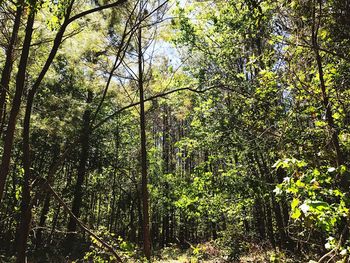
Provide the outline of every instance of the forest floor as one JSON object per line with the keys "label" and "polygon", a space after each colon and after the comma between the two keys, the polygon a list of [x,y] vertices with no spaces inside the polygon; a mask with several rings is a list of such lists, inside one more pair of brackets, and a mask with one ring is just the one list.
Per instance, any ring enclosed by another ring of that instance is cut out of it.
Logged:
{"label": "forest floor", "polygon": [[249,244],[249,247],[243,252],[237,252],[237,254],[231,254],[233,258],[228,257],[227,254],[228,251],[223,251],[218,248],[214,245],[210,242],[201,244],[192,247],[185,251],[173,247],[169,248],[163,249],[158,256],[158,258],[152,262],[161,263],[237,263],[262,263],[277,262],[290,263],[305,262],[305,258],[303,261],[292,256],[288,256],[284,253],[280,251],[266,248],[262,248],[261,246],[254,244]]}
{"label": "forest floor", "polygon": [[[308,262],[312,259],[319,258],[316,254],[305,257],[300,255],[298,256],[278,250],[275,250],[266,244],[258,244],[254,242],[239,242],[231,247],[220,246],[214,241],[198,244],[188,244],[188,248],[184,249],[175,244],[171,246],[155,251],[152,261],[154,263],[303,263]],[[76,260],[72,261],[68,260],[63,256],[55,255],[49,255],[38,257],[38,255],[31,258],[27,263],[42,262],[58,263],[87,262],[107,262],[105,257],[103,261],[104,250],[99,252],[91,254],[92,258],[88,257],[83,260],[84,255],[79,256]],[[130,263],[145,262],[140,258],[140,254],[135,254],[121,253],[124,262]],[[5,262],[3,263],[15,262],[13,258],[4,258],[4,261],[0,255],[0,263]]]}

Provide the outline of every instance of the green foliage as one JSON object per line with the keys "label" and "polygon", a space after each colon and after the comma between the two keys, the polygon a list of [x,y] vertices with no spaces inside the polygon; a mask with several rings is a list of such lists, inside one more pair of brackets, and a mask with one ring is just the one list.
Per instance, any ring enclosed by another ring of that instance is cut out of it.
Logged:
{"label": "green foliage", "polygon": [[299,161],[295,159],[285,159],[277,162],[275,166],[278,170],[281,167],[287,169],[290,176],[285,178],[283,183],[277,186],[278,192],[284,192],[293,198],[291,202],[291,218],[294,220],[301,220],[305,227],[310,229],[315,228],[325,233],[330,237],[330,241],[326,245],[327,249],[336,248],[336,241],[332,236],[338,233],[338,229],[346,219],[349,213],[349,199],[342,189],[335,183],[335,179],[346,175],[347,168],[343,165],[337,168],[324,166],[313,168],[308,165],[303,161]]}
{"label": "green foliage", "polygon": [[[115,234],[111,233],[102,227],[101,229],[95,233],[100,237],[117,251],[118,254],[122,256],[126,260],[139,256],[139,252],[135,245],[129,242],[124,240],[121,236],[116,237]],[[84,254],[84,260],[91,262],[96,262],[103,263],[110,262],[115,260],[114,256],[110,255],[101,245],[99,241],[91,237],[91,245],[89,251]]]}
{"label": "green foliage", "polygon": [[[259,249],[273,251],[260,256],[267,262],[288,262],[288,249],[298,247],[302,261],[322,256],[328,249],[335,260],[348,259],[350,241],[341,237],[349,215],[349,171],[350,135],[349,130],[350,116],[349,9],[343,1],[228,0],[224,1],[178,1],[164,14],[169,5],[151,12],[160,2],[147,1],[143,15],[151,15],[141,22],[145,97],[156,99],[145,101],[150,229],[154,251],[167,246],[160,256],[197,262],[210,258],[209,251],[222,250],[218,254],[237,262],[258,243]],[[71,0],[26,1],[12,58],[14,62],[8,88],[0,90],[6,101],[0,107],[1,154],[4,148],[11,112],[19,108],[11,155],[10,170],[0,210],[0,254],[10,259],[25,206],[29,205],[33,215],[28,238],[28,261],[49,261],[53,258],[69,255],[70,259],[94,262],[109,262],[113,260],[97,241],[77,231],[76,237],[79,248],[73,246],[64,252],[60,248],[65,242],[69,217],[53,197],[42,191],[39,180],[45,177],[67,205],[76,211],[78,218],[121,254],[124,259],[133,262],[145,261],[141,252],[144,190],[141,186],[139,109],[138,100],[138,56],[136,36],[140,14],[135,1],[128,1],[121,6],[82,17],[69,25],[56,55],[35,96],[30,123],[30,182],[24,178],[23,119],[31,89],[51,51],[52,41],[62,27]],[[30,11],[36,11],[33,35],[20,105],[14,105],[19,64],[26,27],[25,22]],[[17,5],[10,1],[0,1],[1,44],[0,69],[4,68]],[[74,1],[71,17],[82,12],[114,2],[113,1]],[[28,204],[22,203],[29,193],[31,199]],[[84,242],[90,246],[86,252]]]}
{"label": "green foliage", "polygon": [[286,262],[286,258],[285,254],[281,251],[277,251],[272,253],[271,254],[269,260],[270,263],[275,263]]}

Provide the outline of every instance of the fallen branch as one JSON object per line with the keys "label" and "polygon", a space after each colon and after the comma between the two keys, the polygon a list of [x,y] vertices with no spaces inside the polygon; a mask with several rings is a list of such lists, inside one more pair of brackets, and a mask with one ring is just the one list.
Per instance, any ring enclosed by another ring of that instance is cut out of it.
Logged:
{"label": "fallen branch", "polygon": [[[327,263],[332,261],[331,260],[337,255],[337,252],[342,245],[345,241],[344,239],[343,241],[344,236],[346,236],[348,231],[347,222],[346,222],[339,239],[339,241],[336,247],[331,250],[327,253],[322,256],[318,261],[318,263],[322,263],[323,261],[329,257],[330,257]],[[348,262],[347,260],[346,262]]]}
{"label": "fallen branch", "polygon": [[333,258],[331,256],[334,252],[335,254],[335,249],[330,250],[328,253],[327,253],[322,256],[318,261],[318,263],[319,263],[323,262],[326,258],[330,257]]}
{"label": "fallen branch", "polygon": [[62,206],[66,212],[70,214],[70,215],[73,219],[80,227],[83,230],[98,241],[101,245],[115,257],[117,262],[123,262],[121,258],[116,252],[113,248],[113,247],[108,244],[99,237],[91,230],[80,221],[74,214],[68,206],[56,192],[46,180],[45,181],[42,186],[46,186],[49,191],[51,192],[54,197]]}

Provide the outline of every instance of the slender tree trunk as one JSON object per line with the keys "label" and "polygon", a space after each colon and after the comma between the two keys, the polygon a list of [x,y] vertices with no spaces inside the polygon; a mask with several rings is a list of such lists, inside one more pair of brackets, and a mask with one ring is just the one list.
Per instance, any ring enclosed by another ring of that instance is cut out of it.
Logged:
{"label": "slender tree trunk", "polygon": [[[274,194],[270,188],[269,186],[268,189],[269,194],[264,200],[266,216],[266,221],[267,233],[270,241],[273,247],[277,246],[276,245],[274,237],[273,227],[272,218],[271,204],[270,200],[270,196]],[[260,162],[258,154],[254,154],[254,158],[257,164],[261,178],[265,179],[268,184],[273,184],[273,180],[264,162],[263,156],[261,156],[261,162]]]}
{"label": "slender tree trunk", "polygon": [[139,222],[138,223],[139,228],[138,229],[138,240],[139,244],[142,244],[143,240],[143,226],[144,226],[143,222],[143,218],[142,201],[142,194],[138,189],[137,194],[139,198],[138,199],[137,205],[138,219]]}
{"label": "slender tree trunk", "polygon": [[16,87],[15,94],[13,99],[12,106],[9,118],[6,132],[5,137],[4,146],[0,169],[0,204],[4,193],[4,189],[9,171],[10,165],[10,161],[13,144],[16,123],[21,104],[22,94],[24,89],[26,73],[27,65],[29,54],[31,41],[32,37],[33,27],[35,15],[34,9],[32,9],[28,16],[25,36],[23,44],[22,51],[17,73],[16,80]]}
{"label": "slender tree trunk", "polygon": [[51,231],[48,239],[50,244],[52,243],[54,234],[55,232],[58,221],[61,208],[61,206],[62,205],[58,204],[54,214],[51,228]]}
{"label": "slender tree trunk", "polygon": [[[48,214],[50,207],[50,203],[51,197],[49,192],[45,193],[43,206],[41,212],[39,223],[39,228],[36,235],[36,241],[35,239],[36,248],[39,249],[41,245],[42,241],[42,229],[45,225]],[[57,143],[53,148],[53,154],[52,163],[49,169],[49,174],[52,172],[50,171],[56,170],[56,161],[59,156],[59,146]],[[48,178],[51,184],[53,183],[53,177],[49,175]],[[34,202],[36,201],[32,201],[32,203]]]}
{"label": "slender tree trunk", "polygon": [[142,183],[141,187],[143,211],[143,246],[144,254],[149,261],[151,257],[151,245],[149,223],[149,201],[147,183],[148,185],[147,164],[147,160],[146,137],[146,129],[145,112],[144,105],[143,70],[143,62],[142,39],[142,31],[141,26],[138,31],[138,86],[139,90],[140,110],[140,124],[141,156],[141,169]]}
{"label": "slender tree trunk", "polygon": [[[86,103],[87,103],[87,108],[84,113],[83,122],[80,141],[81,149],[80,160],[78,168],[77,179],[75,187],[73,200],[72,205],[72,211],[75,216],[79,218],[82,204],[83,192],[83,186],[84,180],[86,176],[87,170],[87,165],[89,153],[90,126],[91,112],[89,105],[92,101],[93,95],[92,91],[88,91],[88,95]],[[71,245],[74,240],[74,233],[77,228],[77,224],[74,218],[70,217],[67,229],[68,233],[67,238],[67,245]]]}
{"label": "slender tree trunk", "polygon": [[111,205],[111,209],[109,219],[109,227],[108,227],[110,232],[114,231],[113,230],[113,227],[115,219],[115,215],[116,199],[116,192],[115,187],[116,189],[116,183],[117,169],[115,168],[113,172],[113,177],[112,190]]}
{"label": "slender tree trunk", "polygon": [[29,97],[27,101],[26,114],[25,114],[23,130],[23,158],[24,178],[24,182],[22,188],[22,206],[20,226],[17,232],[18,239],[17,250],[18,255],[17,262],[25,262],[25,251],[27,246],[27,242],[30,228],[32,211],[31,210],[31,194],[30,196],[31,187],[30,187],[32,179],[30,165],[31,167],[30,144],[29,132],[30,130],[30,115],[27,114],[27,109],[31,109],[33,101],[33,97]]}
{"label": "slender tree trunk", "polygon": [[266,216],[267,230],[268,235],[271,245],[275,248],[276,246],[273,229],[272,216],[272,211],[271,207],[270,196],[267,196],[265,199]]}
{"label": "slender tree trunk", "polygon": [[47,220],[47,215],[49,211],[50,205],[50,194],[48,193],[46,193],[44,204],[41,211],[40,219],[39,224],[39,228],[36,235],[36,248],[39,250],[42,242],[42,230],[41,228],[45,226],[46,218]]}
{"label": "slender tree trunk", "polygon": [[9,44],[6,50],[6,55],[4,67],[1,75],[0,86],[0,134],[2,134],[3,129],[5,120],[6,110],[6,94],[8,93],[9,89],[10,78],[13,66],[14,59],[13,58],[19,30],[20,26],[21,19],[23,11],[24,0],[18,0],[14,23],[13,25],[12,34],[10,39]]}
{"label": "slender tree trunk", "polygon": [[113,174],[112,192],[111,203],[111,209],[109,223],[109,228],[112,233],[112,231],[115,219],[116,220],[115,216],[116,196],[117,195],[116,186],[117,181],[116,179],[118,171],[119,155],[120,136],[119,133],[119,125],[118,123],[115,135],[115,160]]}
{"label": "slender tree trunk", "polygon": [[136,200],[132,200],[132,203],[130,205],[130,211],[129,209],[130,217],[130,227],[128,231],[128,235],[130,239],[131,242],[137,242],[137,237],[136,233],[137,227],[135,225],[135,202],[137,202],[138,197]]}
{"label": "slender tree trunk", "polygon": [[[170,149],[169,144],[170,144],[169,127],[168,118],[169,120],[168,111],[168,107],[166,106],[164,107],[163,122],[163,174],[168,174],[169,172],[169,153]],[[164,188],[165,200],[163,216],[162,223],[162,246],[166,246],[169,242],[170,241],[169,232],[170,234],[169,227],[169,220],[170,222],[169,209],[168,197],[169,187],[169,183],[165,182]]]}
{"label": "slender tree trunk", "polygon": [[[25,262],[25,250],[27,245],[27,241],[29,233],[31,220],[31,205],[30,186],[32,179],[31,173],[30,138],[30,129],[31,113],[36,92],[40,85],[57,52],[67,25],[65,22],[64,24],[60,29],[57,34],[54,41],[54,45],[50,52],[49,56],[43,68],[33,86],[29,91],[27,99],[23,128],[23,157],[24,179],[22,198],[23,208],[21,213],[21,219],[20,226],[18,229],[18,238],[17,251],[18,255],[17,262]],[[68,5],[66,16],[66,20],[69,17],[74,0]],[[10,161],[10,157],[11,153],[9,153],[8,158],[8,162]],[[33,9],[33,20],[34,22],[34,7]],[[23,209],[27,209],[25,212]],[[29,53],[29,46],[28,51]],[[23,84],[24,86],[24,79]],[[12,148],[12,142],[11,145]]]}
{"label": "slender tree trunk", "polygon": [[[29,54],[30,44],[32,36],[35,12],[33,7],[28,17],[26,32],[22,53],[24,53],[24,65],[21,65],[22,61],[22,57],[19,65],[18,78],[16,84],[16,92],[13,107],[10,114],[9,127],[11,122],[11,134],[6,133],[5,146],[8,141],[9,151],[6,155],[7,159],[2,164],[1,170],[4,174],[8,173],[9,166],[15,128],[17,115],[18,115],[25,79],[27,62]],[[30,169],[26,166],[29,162],[29,151],[23,153],[24,177],[23,179],[21,209],[20,222],[17,231],[16,249],[17,253],[17,262],[19,263],[26,262],[26,255],[25,255],[29,233],[32,215],[30,200],[31,200],[30,193]],[[23,144],[24,145],[29,142],[24,139]],[[3,157],[5,156],[5,151]]]}
{"label": "slender tree trunk", "polygon": [[263,206],[262,201],[261,203],[262,198],[261,194],[260,194],[256,196],[255,201],[254,207],[255,211],[255,216],[256,222],[255,220],[256,225],[256,229],[257,229],[261,240],[264,240],[266,236],[266,230],[265,219],[265,215]]}
{"label": "slender tree trunk", "polygon": [[[316,16],[316,0],[315,0],[313,4],[313,12],[312,35],[312,45],[316,60],[319,79],[323,105],[325,109],[326,113],[326,120],[329,127],[331,131],[331,138],[332,142],[336,155],[336,162],[338,166],[342,165],[344,163],[344,159],[342,151],[340,147],[339,138],[338,139],[339,134],[338,127],[337,128],[334,121],[333,114],[331,104],[329,100],[329,97],[327,93],[327,89],[325,84],[323,68],[321,55],[320,54],[320,50],[318,40],[318,29],[319,25],[317,25]],[[320,12],[320,17],[322,10],[322,2],[318,0]],[[347,186],[349,186],[349,182],[346,182]]]}
{"label": "slender tree trunk", "polygon": [[246,234],[247,233],[251,232],[250,231],[250,228],[249,223],[247,219],[247,215],[248,213],[245,206],[244,208],[243,206],[243,213],[244,217],[243,222]]}

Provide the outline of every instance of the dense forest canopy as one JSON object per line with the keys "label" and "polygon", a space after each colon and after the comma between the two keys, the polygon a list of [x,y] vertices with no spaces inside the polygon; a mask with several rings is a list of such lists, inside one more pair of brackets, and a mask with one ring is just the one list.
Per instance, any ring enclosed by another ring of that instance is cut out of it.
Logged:
{"label": "dense forest canopy", "polygon": [[350,258],[349,208],[350,204],[350,0],[180,0],[0,0],[0,262],[324,262],[348,262]]}

